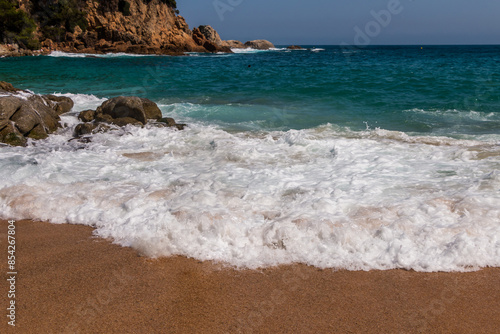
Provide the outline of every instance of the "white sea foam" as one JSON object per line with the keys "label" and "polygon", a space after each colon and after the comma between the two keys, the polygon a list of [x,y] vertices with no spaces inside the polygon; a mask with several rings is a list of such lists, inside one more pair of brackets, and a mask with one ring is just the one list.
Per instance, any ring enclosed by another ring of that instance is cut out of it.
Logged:
{"label": "white sea foam", "polygon": [[263,50],[251,48],[233,48],[230,50],[234,52],[233,53],[239,54],[252,53],[268,52],[271,50]]}
{"label": "white sea foam", "polygon": [[264,49],[244,48],[233,48],[230,50],[234,52],[233,53],[241,54],[244,53],[251,53],[270,52],[281,52],[286,51],[284,52],[290,51],[286,48],[279,48],[273,47],[275,48]]}
{"label": "white sea foam", "polygon": [[476,121],[500,121],[500,117],[498,113],[488,112],[483,112],[471,110],[466,110],[468,111],[454,109],[444,110],[427,110],[416,108],[408,110],[402,111],[406,113],[421,114],[427,116],[445,117],[449,118],[458,119],[462,119]]}
{"label": "white sea foam", "polygon": [[109,53],[101,54],[79,53],[73,53],[58,51],[52,51],[49,55],[49,56],[56,57],[62,57],[79,58],[92,57],[103,58],[124,57],[138,57],[153,56],[157,56],[157,55],[135,54],[125,53],[119,52],[121,53]]}
{"label": "white sea foam", "polygon": [[[431,140],[383,130],[355,132],[329,124],[310,130],[229,133],[217,127],[193,123],[184,131],[148,126],[143,128],[131,127],[95,135],[91,143],[68,142],[72,132],[70,128],[26,148],[2,147],[0,151],[0,211],[3,218],[28,218],[48,220],[57,223],[89,224],[95,226],[97,235],[111,238],[121,245],[131,246],[152,257],[180,254],[203,260],[223,261],[238,267],[254,268],[287,263],[300,262],[324,268],[369,269],[403,268],[424,271],[467,271],[480,266],[500,266],[500,147],[497,142],[470,141],[439,137]],[[102,101],[94,96],[75,95],[76,109],[83,110]],[[74,127],[76,117],[68,115],[66,122]]]}
{"label": "white sea foam", "polygon": [[61,93],[54,93],[53,95],[59,96],[63,96],[71,98],[74,102],[74,106],[71,113],[76,113],[84,110],[91,109],[95,109],[108,99],[104,98],[99,98],[94,95],[83,94]]}

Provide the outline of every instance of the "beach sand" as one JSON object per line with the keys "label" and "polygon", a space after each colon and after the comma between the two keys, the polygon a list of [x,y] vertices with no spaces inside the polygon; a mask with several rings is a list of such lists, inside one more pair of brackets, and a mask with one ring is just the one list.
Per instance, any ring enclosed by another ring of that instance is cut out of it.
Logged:
{"label": "beach sand", "polygon": [[[468,273],[423,273],[401,270],[360,272],[324,270],[297,264],[255,271],[240,271],[215,263],[202,262],[182,257],[151,259],[141,256],[133,249],[121,247],[92,236],[92,227],[48,224],[43,222],[17,221],[16,226],[16,328],[9,327],[4,314],[0,328],[2,333],[293,333],[498,333],[500,328],[500,268],[490,268]],[[5,275],[7,271],[7,221],[0,221],[2,252],[1,268]],[[6,315],[8,285],[4,279],[1,288],[1,307]]]}

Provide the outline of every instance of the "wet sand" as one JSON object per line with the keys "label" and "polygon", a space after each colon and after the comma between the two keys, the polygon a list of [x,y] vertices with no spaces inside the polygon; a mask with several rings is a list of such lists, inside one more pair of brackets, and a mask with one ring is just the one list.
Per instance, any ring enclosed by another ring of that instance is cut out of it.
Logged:
{"label": "wet sand", "polygon": [[[140,256],[135,250],[114,245],[108,241],[92,236],[92,227],[53,224],[19,220],[16,224],[16,328],[7,325],[8,285],[5,279],[1,284],[2,333],[356,333],[500,333],[500,268],[488,268],[468,273],[423,273],[400,270],[362,272],[323,270],[298,264],[254,271],[240,271],[215,263],[203,262],[183,257],[152,259]],[[1,269],[5,276],[7,272],[7,221],[0,221]]]}

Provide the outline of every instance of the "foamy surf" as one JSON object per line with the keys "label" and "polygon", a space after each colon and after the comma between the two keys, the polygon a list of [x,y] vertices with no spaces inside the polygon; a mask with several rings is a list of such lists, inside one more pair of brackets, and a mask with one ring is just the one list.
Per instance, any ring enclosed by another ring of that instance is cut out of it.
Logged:
{"label": "foamy surf", "polygon": [[[217,126],[209,126],[194,122],[184,131],[148,126],[143,128],[129,127],[95,135],[90,144],[68,141],[77,122],[75,115],[65,115],[67,128],[26,148],[4,147],[0,153],[0,211],[3,218],[48,220],[52,222],[93,225],[97,235],[112,239],[120,245],[133,247],[150,257],[182,255],[203,260],[221,261],[240,268],[254,268],[299,262],[323,268],[341,268],[359,270],[402,268],[423,271],[466,271],[500,264],[500,159],[497,142],[471,141],[440,137],[434,139],[438,144],[397,132],[378,130],[356,132],[330,125],[304,130],[230,133]],[[93,96],[75,95],[76,111],[99,105],[102,100]],[[166,117],[169,109],[162,105]]]}
{"label": "foamy surf", "polygon": [[250,48],[231,48],[231,51],[236,54],[248,54],[265,52],[269,52],[271,50],[265,50]]}
{"label": "foamy surf", "polygon": [[127,57],[145,57],[158,56],[156,55],[134,54],[121,52],[117,53],[92,54],[90,53],[74,53],[59,51],[53,51],[47,56],[56,57],[81,58],[104,58]]}

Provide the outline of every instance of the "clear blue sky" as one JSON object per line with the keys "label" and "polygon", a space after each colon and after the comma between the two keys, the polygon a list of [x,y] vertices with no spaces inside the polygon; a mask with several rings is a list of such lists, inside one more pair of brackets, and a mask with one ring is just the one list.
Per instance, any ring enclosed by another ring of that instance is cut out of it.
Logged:
{"label": "clear blue sky", "polygon": [[[191,28],[206,24],[210,25],[218,31],[222,39],[235,39],[243,41],[258,39],[267,39],[277,45],[287,44],[334,45],[345,43],[352,45],[368,44],[372,45],[393,44],[500,44],[500,0],[308,0],[177,0],[178,8]],[[377,20],[373,13],[391,13],[390,17],[382,14]],[[392,5],[392,13],[387,10]]]}

